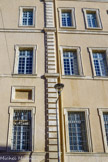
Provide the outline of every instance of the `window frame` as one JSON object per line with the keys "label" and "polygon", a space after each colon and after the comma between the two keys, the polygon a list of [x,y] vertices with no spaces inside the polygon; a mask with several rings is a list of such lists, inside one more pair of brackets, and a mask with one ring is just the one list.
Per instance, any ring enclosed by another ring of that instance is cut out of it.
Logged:
{"label": "window frame", "polygon": [[103,142],[104,146],[104,150],[107,154],[108,152],[108,148],[106,136],[105,128],[104,124],[103,113],[108,113],[108,108],[98,108],[99,115],[101,124],[102,132]]}
{"label": "window frame", "polygon": [[[60,46],[61,59],[62,69],[62,75],[67,76],[74,76],[72,77],[77,76],[83,76],[83,68],[82,63],[81,52],[81,48],[80,47],[76,47],[64,46]],[[80,74],[76,75],[65,75],[64,72],[64,65],[63,56],[63,52],[66,50],[70,50],[71,51],[75,50],[76,52],[77,58],[77,62],[78,66],[77,64],[78,68],[78,73]]]}
{"label": "window frame", "polygon": [[108,75],[106,76],[97,76],[96,73],[94,64],[93,59],[93,51],[98,51],[102,52],[100,51],[105,52],[106,58],[106,62],[108,67],[108,48],[96,48],[92,47],[94,48],[88,47],[88,52],[89,50],[90,57],[92,68],[92,72],[94,77],[101,77],[105,78],[108,77]]}
{"label": "window frame", "polygon": [[[25,86],[12,86],[11,89],[11,102],[16,102],[14,103],[20,102],[24,102],[29,103],[27,102],[31,103],[35,102],[35,87]],[[32,99],[31,100],[23,99],[15,99],[15,91],[17,90],[31,90],[32,92]]]}
{"label": "window frame", "polygon": [[[83,8],[84,17],[85,23],[85,27],[86,29],[95,30],[102,30],[103,29],[101,20],[100,15],[100,10],[98,9],[87,8]],[[96,27],[89,27],[88,24],[87,16],[87,12],[95,13],[94,12],[96,13],[96,17],[98,26]]]}
{"label": "window frame", "polygon": [[[19,106],[14,107],[10,106],[9,109],[9,113],[8,111],[9,115],[9,125],[8,140],[8,144],[7,151],[10,152],[30,152],[34,150],[34,139],[35,125],[35,118],[36,108],[34,107],[28,107],[30,106],[26,107],[19,107],[21,106],[17,107]],[[11,144],[12,134],[13,122],[13,118],[14,110],[31,110],[31,121],[32,119],[31,126],[31,131],[32,129],[31,136],[31,141],[32,139],[31,146],[31,150],[30,151],[26,151],[12,150],[11,148],[12,142]]]}
{"label": "window frame", "polygon": [[[35,23],[36,19],[35,21],[36,17],[36,7],[34,6],[23,6],[25,7],[20,7],[19,10],[19,27],[35,27],[36,21]],[[23,10],[33,10],[33,24],[31,25],[24,25],[22,24],[23,14]]]}
{"label": "window frame", "polygon": [[[65,141],[66,139],[66,151],[70,153],[83,153],[92,152],[92,142],[91,135],[90,124],[89,117],[90,113],[89,115],[89,109],[87,108],[73,108],[69,107],[71,108],[64,108],[65,122],[66,137]],[[68,112],[84,112],[85,114],[85,119],[87,134],[87,140],[88,144],[87,142],[88,150],[87,152],[83,152],[82,150],[82,152],[78,152],[72,151],[70,149],[69,141],[69,137],[68,122]]]}
{"label": "window frame", "polygon": [[[36,54],[37,46],[35,45],[36,46],[32,45],[15,45],[14,49],[15,51],[14,65],[13,70],[13,74],[22,75],[30,75],[37,74],[37,59]],[[33,51],[33,57],[32,70],[32,74],[19,74],[18,71],[18,62],[19,64],[18,60],[19,62],[18,58],[20,49],[31,49],[32,47]]]}
{"label": "window frame", "polygon": [[[73,28],[72,29],[76,28],[76,24],[75,15],[75,8],[71,8],[67,7],[69,8],[58,8],[59,14],[59,22],[60,28],[64,28],[65,30],[65,28],[69,29]],[[62,26],[62,11],[70,11],[71,13],[71,20],[72,26]]]}

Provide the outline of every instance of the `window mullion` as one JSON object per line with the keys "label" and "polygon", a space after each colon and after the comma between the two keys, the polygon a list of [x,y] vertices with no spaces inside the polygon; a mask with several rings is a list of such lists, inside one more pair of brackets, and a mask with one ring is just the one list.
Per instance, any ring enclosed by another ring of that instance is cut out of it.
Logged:
{"label": "window mullion", "polygon": [[68,52],[69,54],[69,63],[70,71],[70,75],[72,75],[72,74],[71,61],[70,52]]}

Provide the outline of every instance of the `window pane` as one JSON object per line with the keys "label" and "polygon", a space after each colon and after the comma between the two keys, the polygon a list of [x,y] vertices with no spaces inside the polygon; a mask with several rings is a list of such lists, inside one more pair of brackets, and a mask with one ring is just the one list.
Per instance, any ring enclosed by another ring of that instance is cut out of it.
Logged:
{"label": "window pane", "polygon": [[31,10],[23,10],[23,14],[22,23],[24,25],[33,25],[33,11]]}
{"label": "window pane", "polygon": [[94,27],[92,28],[97,27],[98,27],[97,18],[96,17],[96,13],[87,13],[87,18],[89,28],[90,27]]}
{"label": "window pane", "polygon": [[77,55],[75,51],[64,51],[63,54],[64,70],[64,74],[67,75],[78,75],[78,73],[79,75],[78,70]]}
{"label": "window pane", "polygon": [[12,150],[19,151],[30,151],[30,140],[31,140],[30,138],[31,134],[30,136],[31,128],[31,111],[29,110],[16,110],[14,111],[13,122],[13,127],[12,131],[13,135],[12,140]]}
{"label": "window pane", "polygon": [[107,76],[108,74],[108,69],[106,59],[106,54],[105,53],[97,52],[93,52],[93,59],[95,68],[96,76]]}
{"label": "window pane", "polygon": [[62,14],[62,26],[72,26],[71,14],[71,10],[70,12],[63,11]]}
{"label": "window pane", "polygon": [[106,135],[107,143],[108,146],[108,113],[103,113],[104,123]]}
{"label": "window pane", "polygon": [[33,58],[33,50],[20,50],[19,53],[19,57],[18,70],[18,74],[32,74],[32,70]]}
{"label": "window pane", "polygon": [[69,137],[70,151],[77,152],[84,152],[88,151],[87,140],[86,130],[85,117],[85,113],[83,112],[68,112],[68,125],[69,133]]}

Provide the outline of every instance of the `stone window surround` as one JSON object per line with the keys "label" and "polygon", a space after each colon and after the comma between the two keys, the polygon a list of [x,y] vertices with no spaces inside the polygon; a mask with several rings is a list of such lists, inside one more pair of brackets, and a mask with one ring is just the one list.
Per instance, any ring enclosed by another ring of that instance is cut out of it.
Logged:
{"label": "stone window surround", "polygon": [[[16,106],[14,107],[10,106],[9,109],[9,125],[8,140],[8,144],[7,151],[10,152],[10,151],[13,152],[15,151],[13,150],[11,150],[11,141],[12,135],[13,121],[13,116],[14,110],[31,110],[31,115],[32,121],[31,125],[32,129],[32,134],[31,132],[32,136],[31,139],[32,137],[32,142],[31,147],[32,145],[31,151],[35,150],[34,149],[34,139],[35,125],[35,118],[36,108],[34,107],[25,106],[27,107],[22,107],[18,106],[20,107]],[[14,152],[19,152],[20,151],[16,151]]]}
{"label": "stone window surround", "polygon": [[[108,48],[96,48],[92,47],[94,48],[88,47],[88,50],[90,54],[90,56],[92,67],[93,76],[98,77],[104,77],[102,76],[96,76],[95,68],[93,60],[93,53],[92,55],[93,51],[99,51],[106,52],[107,57],[108,59]],[[107,60],[107,64],[108,66],[108,62]],[[107,77],[107,76],[106,75],[106,77]]]}
{"label": "stone window surround", "polygon": [[[60,28],[68,29],[75,28],[76,28],[75,14],[75,8],[71,8],[67,7],[68,8],[58,8],[59,14],[59,20]],[[71,11],[71,16],[72,26],[62,26],[62,11]]]}
{"label": "stone window surround", "polygon": [[[71,151],[70,152],[69,142],[69,138],[68,123],[68,112],[85,112],[85,118],[86,124],[87,134],[88,148],[88,152],[92,152],[92,142],[90,129],[89,114],[89,109],[87,108],[72,108],[70,107],[66,108],[65,106],[64,110],[65,118],[65,123],[66,137],[66,151],[69,153],[75,153]],[[87,153],[85,152],[74,152],[77,153]]]}
{"label": "stone window surround", "polygon": [[100,118],[102,131],[103,141],[104,145],[104,149],[107,154],[108,152],[108,148],[106,136],[105,128],[104,123],[103,114],[104,112],[108,112],[108,108],[98,108],[98,110]]}
{"label": "stone window surround", "polygon": [[[12,86],[11,89],[11,102],[28,102],[26,103],[31,102],[29,103],[34,102],[35,102],[35,87],[25,86]],[[15,99],[15,91],[17,90],[31,90],[32,92],[32,99],[31,100],[21,99]]]}
{"label": "stone window surround", "polygon": [[[103,29],[102,26],[100,15],[100,13],[99,9],[85,8],[83,8],[84,17],[85,23],[85,24],[86,29],[88,29],[92,30],[90,29],[95,30]],[[95,12],[96,13],[97,23],[98,23],[98,27],[90,27],[88,26],[87,15],[86,17],[87,12],[92,12],[90,13]]]}
{"label": "stone window surround", "polygon": [[[36,15],[36,7],[35,6],[31,7],[33,6],[21,6],[23,7],[19,7],[19,27],[35,27],[36,21],[35,23],[36,19],[35,21]],[[33,24],[31,25],[23,25],[22,22],[22,18],[23,10],[30,10],[28,9],[33,10]]]}
{"label": "stone window surround", "polygon": [[66,50],[76,50],[77,56],[78,65],[79,75],[69,75],[70,76],[83,76],[83,70],[81,58],[81,48],[79,47],[63,46],[60,46],[61,59],[62,69],[62,75],[69,76],[67,75],[65,75],[64,72],[64,68],[63,55],[63,51]]}
{"label": "stone window surround", "polygon": [[[15,45],[15,56],[14,63],[13,74],[22,75],[30,75],[37,74],[37,59],[36,55],[37,45]],[[33,63],[32,66],[33,64],[32,71],[34,73],[30,74],[18,74],[18,62],[19,50],[21,49],[25,48],[23,49],[29,49],[30,48],[31,49],[32,47],[33,51]]]}

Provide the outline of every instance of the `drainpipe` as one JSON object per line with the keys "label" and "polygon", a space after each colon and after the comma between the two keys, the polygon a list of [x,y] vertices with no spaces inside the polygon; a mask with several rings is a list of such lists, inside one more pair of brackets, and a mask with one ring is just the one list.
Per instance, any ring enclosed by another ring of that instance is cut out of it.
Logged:
{"label": "drainpipe", "polygon": [[[55,20],[55,22],[56,34],[55,32],[56,36],[55,34],[56,38],[55,36],[56,42],[56,52],[57,56],[56,54],[57,58],[56,57],[57,65],[57,73],[59,73],[58,82],[61,83],[61,78],[62,72],[61,70],[62,68],[60,60],[59,44],[58,27],[58,23],[57,18],[58,14],[57,16],[57,10],[56,12],[57,8],[56,0],[54,0],[54,12],[55,18],[54,16]],[[62,144],[61,149],[62,155],[61,160],[62,158],[62,162],[64,162],[64,154],[65,150],[64,139],[64,122],[63,113],[62,98],[63,98],[62,95],[58,95],[58,100],[57,98],[56,105],[59,98],[60,96],[59,105],[59,115],[60,113],[59,118],[60,116],[59,120],[61,132],[60,136],[61,138],[60,140]],[[59,151],[60,151],[60,147],[59,146]],[[60,155],[60,154],[59,152],[59,157]]]}

